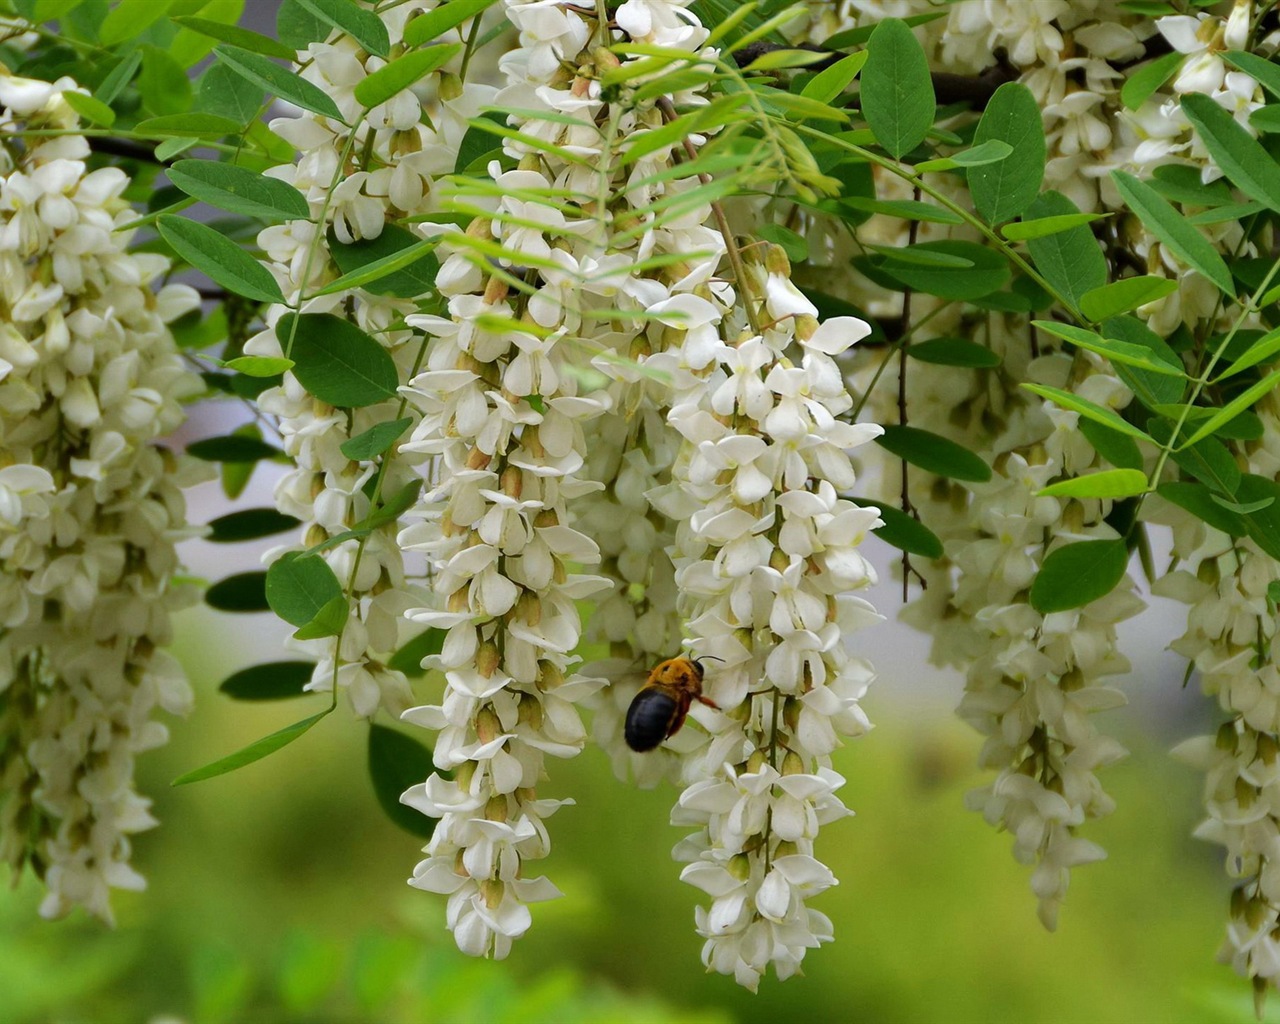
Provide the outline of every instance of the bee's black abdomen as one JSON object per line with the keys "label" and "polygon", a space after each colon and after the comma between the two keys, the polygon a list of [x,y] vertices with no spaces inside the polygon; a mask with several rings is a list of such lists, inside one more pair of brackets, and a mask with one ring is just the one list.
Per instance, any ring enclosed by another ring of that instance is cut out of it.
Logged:
{"label": "bee's black abdomen", "polygon": [[624,735],[629,747],[638,752],[650,751],[659,745],[668,734],[677,710],[677,700],[661,690],[646,687],[637,694],[628,709],[625,722]]}

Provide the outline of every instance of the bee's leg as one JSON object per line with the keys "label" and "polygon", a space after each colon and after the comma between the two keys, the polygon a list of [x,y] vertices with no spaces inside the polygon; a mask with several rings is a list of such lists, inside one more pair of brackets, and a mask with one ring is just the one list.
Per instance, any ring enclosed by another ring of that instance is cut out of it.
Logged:
{"label": "bee's leg", "polygon": [[719,705],[714,702],[710,699],[700,694],[696,696],[697,701],[702,704],[716,710],[722,710]]}

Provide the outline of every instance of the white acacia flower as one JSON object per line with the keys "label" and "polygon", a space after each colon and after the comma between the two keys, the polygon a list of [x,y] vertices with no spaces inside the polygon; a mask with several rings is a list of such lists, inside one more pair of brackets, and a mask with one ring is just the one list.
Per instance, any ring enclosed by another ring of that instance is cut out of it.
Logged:
{"label": "white acacia flower", "polygon": [[[130,866],[130,836],[157,824],[133,781],[134,757],[167,741],[166,728],[151,717],[157,706],[176,715],[188,712],[192,697],[178,664],[161,649],[172,638],[169,614],[194,596],[171,584],[178,567],[174,543],[195,532],[186,524],[182,488],[200,474],[156,443],[183,422],[182,401],[197,393],[200,385],[184,368],[166,323],[199,305],[193,288],[152,284],[169,269],[164,258],[129,251],[133,232],[118,230],[137,215],[121,196],[129,181],[119,169],[86,170],[88,148],[64,93],[81,90],[67,77],[48,84],[0,72],[0,293],[10,312],[0,330],[0,427],[4,464],[0,472],[0,695],[0,857],[17,873],[29,862],[44,882],[43,916],[60,918],[77,905],[110,923],[110,890],[144,888],[144,878]],[[10,133],[24,128],[66,131],[65,135],[16,141]]]}

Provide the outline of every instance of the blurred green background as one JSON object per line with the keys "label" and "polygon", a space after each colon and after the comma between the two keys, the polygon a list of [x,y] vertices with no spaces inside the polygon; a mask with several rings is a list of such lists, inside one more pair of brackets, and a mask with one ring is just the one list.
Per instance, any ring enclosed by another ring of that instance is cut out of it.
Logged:
{"label": "blurred green background", "polygon": [[7,1024],[52,1021],[308,1022],[313,1021],[497,1022],[1010,1021],[1243,1021],[1253,1018],[1248,986],[1214,962],[1229,892],[1216,848],[1189,838],[1200,805],[1197,774],[1167,758],[1171,738],[1136,731],[1142,715],[1109,715],[1133,754],[1104,777],[1121,808],[1088,832],[1109,850],[1109,861],[1077,870],[1057,935],[1038,925],[1025,869],[1011,861],[1008,840],[962,808],[962,793],[982,780],[971,767],[979,739],[949,715],[953,692],[930,699],[896,700],[890,664],[866,704],[877,730],[840,753],[835,766],[850,779],[844,798],[859,816],[825,828],[818,850],[842,882],[814,903],[835,921],[837,941],[809,954],[805,976],[780,983],[768,977],[755,997],[722,977],[703,973],[691,917],[699,892],[679,882],[669,851],[682,833],[667,823],[673,790],[638,792],[614,780],[604,753],[591,748],[573,762],[549,762],[554,776],[542,792],[578,800],[552,820],[553,856],[543,864],[566,898],[534,907],[534,927],[504,963],[473,961],[457,953],[443,927],[444,899],[406,886],[420,842],[392,826],[377,808],[365,770],[365,729],[344,708],[285,751],[231,775],[173,790],[171,778],[303,716],[321,697],[264,705],[236,704],[215,692],[249,623],[197,609],[183,614],[180,653],[193,675],[199,702],[190,720],[174,723],[171,745],[140,759],[141,786],[154,797],[161,827],[137,838],[135,861],[151,882],[147,893],[116,895],[119,926],[111,932],[80,915],[54,924],[37,919],[38,885],[0,892],[0,1019]]}

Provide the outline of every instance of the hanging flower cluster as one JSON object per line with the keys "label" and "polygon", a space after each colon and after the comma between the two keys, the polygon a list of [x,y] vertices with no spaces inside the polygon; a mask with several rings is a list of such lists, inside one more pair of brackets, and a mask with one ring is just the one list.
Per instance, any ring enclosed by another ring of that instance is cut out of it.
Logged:
{"label": "hanging flower cluster", "polygon": [[837,882],[813,850],[819,827],[850,813],[835,793],[845,781],[829,764],[842,736],[858,736],[870,727],[858,704],[872,677],[869,665],[846,652],[843,637],[880,617],[853,592],[874,583],[876,576],[857,548],[880,516],[838,496],[856,483],[848,453],[879,435],[880,427],[841,421],[853,403],[834,360],[869,332],[868,324],[848,316],[817,323],[816,310],[789,282],[790,268],[783,251],[773,246],[762,263],[753,263],[739,301],[759,307],[750,327],[738,326],[740,313],[703,299],[709,330],[693,329],[666,360],[677,383],[670,419],[685,441],[659,504],[678,524],[674,553],[681,606],[699,654],[719,659],[708,692],[724,713],[709,720],[712,742],[697,754],[672,822],[700,827],[676,848],[677,859],[689,862],[681,877],[714,898],[697,916],[705,964],[753,990],[771,963],[780,979],[796,974],[807,950],[831,939],[831,922],[806,902]]}
{"label": "hanging flower cluster", "polygon": [[183,285],[151,286],[168,268],[163,256],[127,252],[134,212],[121,195],[129,180],[118,168],[86,169],[90,148],[64,95],[82,91],[69,77],[50,83],[0,73],[0,858],[18,872],[28,863],[48,889],[40,913],[58,918],[78,904],[109,923],[111,888],[142,889],[145,881],[130,864],[130,835],[157,824],[133,780],[135,755],[166,742],[166,728],[151,717],[156,708],[183,715],[192,696],[177,662],[161,649],[171,641],[170,613],[194,596],[173,585],[176,541],[190,535],[181,487],[195,480],[191,466],[153,443],[183,422],[182,400],[201,390],[199,381],[183,368],[166,324],[199,305],[195,290]]}
{"label": "hanging flower cluster", "polygon": [[[357,85],[388,62],[367,52],[349,35],[335,31],[327,41],[312,43],[299,57],[300,75],[334,100],[346,123],[309,112],[273,120],[270,128],[298,148],[298,162],[273,168],[269,174],[293,185],[307,198],[313,217],[263,229],[258,238],[286,298],[301,314],[346,318],[382,344],[393,359],[401,381],[407,381],[423,360],[423,340],[402,323],[418,306],[384,279],[369,286],[316,295],[342,273],[341,253],[389,236],[401,247],[418,241],[417,235],[387,222],[438,213],[435,179],[452,171],[466,122],[493,93],[485,86],[473,86],[452,99],[442,100],[438,86],[454,70],[447,66],[416,87],[367,110],[353,95]],[[293,373],[286,373],[283,384],[260,395],[259,408],[275,417],[284,447],[294,464],[276,486],[277,508],[305,523],[302,545],[310,548],[350,532],[370,516],[375,498],[388,499],[416,483],[415,459],[395,448],[376,457],[348,457],[342,446],[378,424],[416,416],[413,407],[396,398],[349,410],[337,408],[311,395]],[[324,548],[323,556],[343,585],[350,609],[340,637],[293,642],[318,658],[308,689],[327,692],[336,684],[346,690],[355,714],[370,718],[381,708],[397,716],[414,702],[406,677],[386,664],[401,644],[403,612],[418,600],[409,586],[394,519]],[[298,330],[286,307],[273,307],[266,316],[266,329],[246,344],[245,353],[263,356],[288,355]],[[409,51],[402,41],[404,26],[426,7],[421,2],[395,5],[381,15],[396,56]],[[423,118],[424,96],[431,100],[432,117]],[[417,229],[426,234],[433,226],[424,222]]]}
{"label": "hanging flower cluster", "polygon": [[[820,327],[775,254],[752,282],[774,322],[765,336],[726,344],[721,335],[743,319],[732,289],[714,279],[726,242],[711,226],[708,202],[664,218],[656,213],[698,182],[668,172],[679,159],[668,144],[632,162],[626,149],[665,124],[660,102],[603,101],[598,80],[618,63],[597,45],[615,38],[584,11],[509,1],[507,14],[521,30],[521,47],[502,60],[511,94],[534,95],[555,118],[515,115],[507,148],[519,168],[491,170],[501,195],[493,216],[473,223],[469,236],[499,242],[511,259],[476,275],[461,239],[439,276],[453,318],[410,318],[432,337],[426,369],[410,386],[424,416],[408,447],[440,458],[439,486],[423,500],[423,523],[403,531],[403,546],[426,551],[435,568],[435,605],[410,617],[449,630],[441,655],[427,662],[447,674],[445,701],[405,716],[442,732],[434,756],[454,779],[434,776],[404,799],[441,820],[413,884],[450,895],[449,924],[463,950],[502,956],[530,923],[525,903],[556,893],[548,881],[523,878],[523,863],[548,853],[544,817],[562,803],[535,797],[544,754],[574,753],[583,740],[573,706],[601,683],[567,674],[580,628],[570,599],[607,586],[596,623],[619,657],[614,660],[638,674],[677,645],[675,594],[684,593],[695,653],[724,659],[711,685],[717,701],[732,712],[711,741],[691,728],[684,736],[691,795],[760,770],[768,749],[777,763],[750,781],[759,814],[778,804],[779,832],[714,825],[702,842],[696,879],[754,862],[755,885],[737,885],[744,898],[699,917],[709,964],[752,986],[771,960],[785,977],[831,927],[802,901],[835,881],[811,853],[818,823],[847,813],[832,794],[842,781],[828,766],[837,731],[855,735],[866,727],[856,706],[870,671],[845,653],[839,638],[868,608],[844,592],[871,579],[855,546],[878,517],[836,496],[854,481],[846,451],[876,433],[835,421],[853,405],[832,359],[867,332],[866,324],[846,318]],[[707,34],[680,5],[630,2],[617,9],[616,26],[632,40],[696,52]],[[720,493],[720,529],[744,529],[742,565],[713,557],[698,540],[704,497]],[[781,680],[771,692],[781,722],[765,737],[746,687],[750,675]],[[620,748],[620,713],[637,689],[634,682],[598,702],[597,725]],[[605,538],[607,578],[568,575],[564,564],[595,565],[600,557],[591,535]],[[713,480],[740,464],[747,490],[715,488]],[[693,561],[675,575],[662,549],[674,533],[667,521],[677,520],[676,561]],[[630,755],[642,782],[663,774],[662,755],[646,763]],[[679,443],[695,476],[668,476]],[[775,858],[778,864],[759,907],[754,896]],[[774,596],[748,594],[768,573]],[[593,435],[588,456],[581,427],[588,419]],[[765,602],[780,609],[771,628]],[[537,272],[516,279],[520,262]],[[698,407],[715,390],[715,409]]]}

